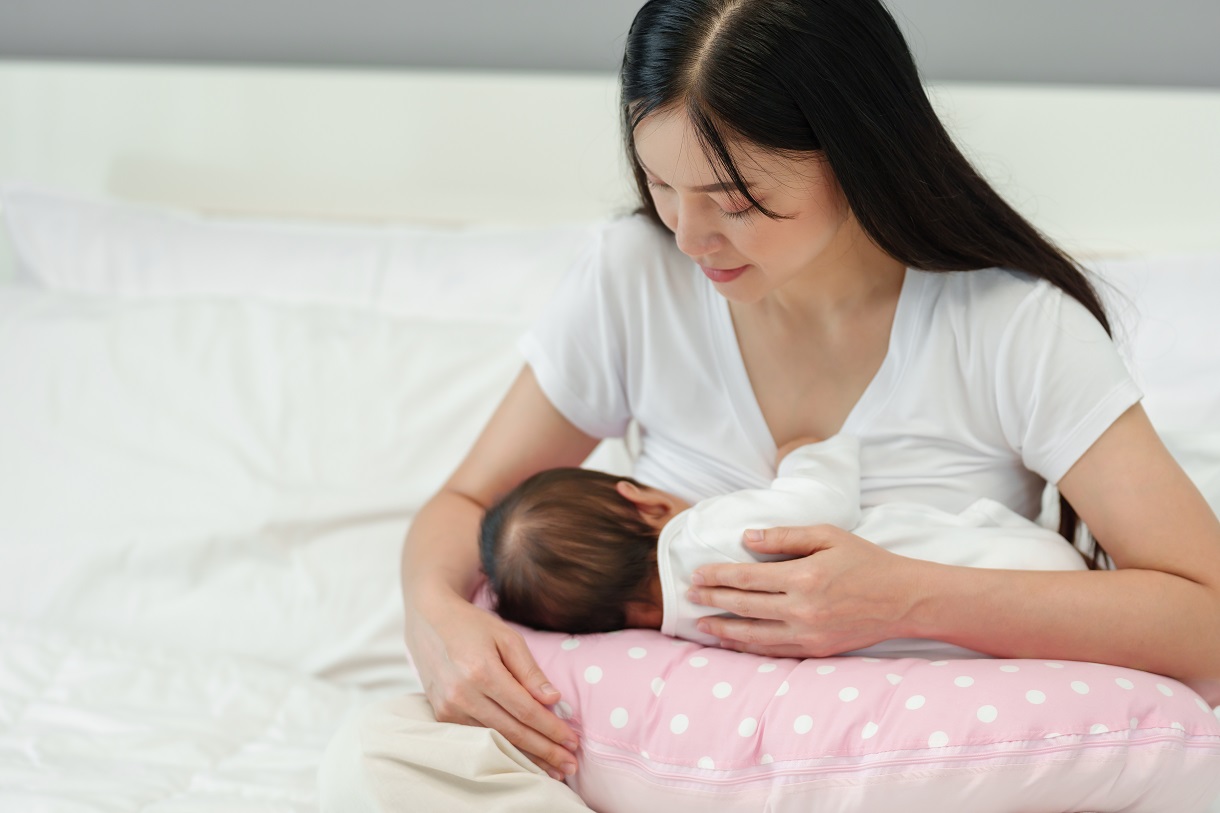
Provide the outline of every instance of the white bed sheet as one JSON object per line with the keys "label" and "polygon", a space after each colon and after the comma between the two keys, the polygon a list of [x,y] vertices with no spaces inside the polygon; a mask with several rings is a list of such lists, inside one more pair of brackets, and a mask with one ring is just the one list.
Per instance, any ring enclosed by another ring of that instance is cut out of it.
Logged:
{"label": "white bed sheet", "polygon": [[7,813],[168,813],[175,811],[242,813],[306,813],[316,810],[316,771],[328,739],[346,714],[374,695],[236,657],[147,648],[0,619],[0,811]]}

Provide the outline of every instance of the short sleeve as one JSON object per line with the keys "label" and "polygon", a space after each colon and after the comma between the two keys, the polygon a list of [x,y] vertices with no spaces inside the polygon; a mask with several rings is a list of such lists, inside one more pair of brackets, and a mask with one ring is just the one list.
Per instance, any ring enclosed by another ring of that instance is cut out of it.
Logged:
{"label": "short sleeve", "polygon": [[1020,454],[1025,467],[1055,485],[1119,416],[1143,398],[1116,346],[1097,319],[1075,299],[1049,282],[1040,281],[1015,309],[1000,344],[996,380],[1000,420],[1008,443]]}
{"label": "short sleeve", "polygon": [[604,237],[600,232],[563,278],[553,297],[531,329],[519,340],[518,347],[533,371],[542,391],[561,414],[584,433],[596,438],[617,437],[625,434],[631,415],[624,384],[626,339],[622,303],[608,284],[603,251]]}

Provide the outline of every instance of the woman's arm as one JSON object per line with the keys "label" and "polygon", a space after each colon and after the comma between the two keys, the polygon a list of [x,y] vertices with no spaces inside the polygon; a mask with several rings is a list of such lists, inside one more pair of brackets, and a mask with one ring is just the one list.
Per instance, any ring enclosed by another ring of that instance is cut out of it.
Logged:
{"label": "woman's arm", "polygon": [[560,699],[553,689],[545,691],[546,680],[519,635],[498,618],[468,603],[479,575],[478,530],[485,508],[529,475],[548,468],[579,465],[599,442],[574,427],[553,407],[540,388],[530,368],[524,368],[471,450],[444,486],[418,513],[405,540],[402,559],[402,583],[406,625],[406,642],[438,721],[487,726],[496,730],[557,779],[574,769],[576,741],[573,730],[544,706]]}
{"label": "woman's arm", "polygon": [[1050,572],[983,571],[939,567],[928,579],[910,617],[919,636],[942,639],[1005,657],[1047,657],[1110,663],[1166,675],[1197,684],[1213,680],[1212,691],[1220,687],[1220,521],[1160,440],[1141,406],[1136,405],[1119,418],[1068,472],[1058,487],[1113,558],[1118,571]]}
{"label": "woman's arm", "polygon": [[711,566],[700,570],[706,586],[695,591],[698,603],[729,610],[750,619],[706,619],[700,623],[731,648],[778,656],[825,656],[899,637],[927,637],[1003,657],[1061,658],[1122,665],[1178,678],[1213,696],[1220,691],[1220,521],[1158,438],[1141,406],[1136,405],[1119,418],[1069,471],[1058,486],[1114,559],[1119,571],[1037,572],[955,567],[901,557],[839,529],[826,526],[769,529],[747,544],[757,552],[798,554],[806,558],[781,563]]}

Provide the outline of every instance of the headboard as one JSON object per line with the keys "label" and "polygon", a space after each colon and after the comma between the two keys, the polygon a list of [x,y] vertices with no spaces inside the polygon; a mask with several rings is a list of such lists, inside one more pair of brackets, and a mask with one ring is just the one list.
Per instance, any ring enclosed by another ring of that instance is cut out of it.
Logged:
{"label": "headboard", "polygon": [[[499,73],[419,70],[368,70],[0,61],[0,179],[32,181],[83,193],[161,203],[228,215],[460,222],[534,223],[593,218],[628,209],[631,201],[618,129],[615,77],[608,74]],[[1014,205],[1065,247],[1088,256],[1220,248],[1220,91],[1205,90],[939,83],[928,88],[936,106],[968,155]]]}

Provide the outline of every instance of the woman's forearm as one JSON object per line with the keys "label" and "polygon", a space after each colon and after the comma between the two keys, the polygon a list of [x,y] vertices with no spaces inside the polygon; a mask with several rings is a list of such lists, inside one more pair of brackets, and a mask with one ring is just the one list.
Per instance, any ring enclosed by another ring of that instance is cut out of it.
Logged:
{"label": "woman's forearm", "polygon": [[1124,569],[1113,571],[1063,572],[994,570],[948,566],[926,562],[920,571],[918,595],[908,620],[910,637],[938,639],[1004,658],[1042,658],[1087,661],[1130,667],[1194,683],[1220,680],[1220,593],[1206,586],[1178,576],[1152,570]]}
{"label": "woman's forearm", "polygon": [[441,491],[427,502],[417,514],[406,537],[401,558],[401,582],[405,609],[410,614],[413,600],[431,590],[449,590],[464,598],[471,595],[476,584],[480,567],[477,542],[483,508],[473,500],[453,491]]}

